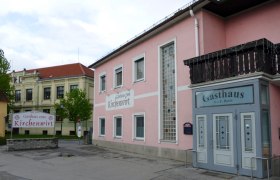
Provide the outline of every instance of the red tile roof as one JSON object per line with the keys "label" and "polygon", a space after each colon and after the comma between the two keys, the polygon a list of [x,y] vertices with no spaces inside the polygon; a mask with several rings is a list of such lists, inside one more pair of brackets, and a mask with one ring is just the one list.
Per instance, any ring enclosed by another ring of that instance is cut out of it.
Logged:
{"label": "red tile roof", "polygon": [[33,72],[37,70],[38,73],[39,71],[39,75],[40,79],[50,79],[68,77],[83,76],[92,77],[93,79],[94,75],[94,71],[79,63],[75,63],[73,64],[69,64],[57,66],[43,68],[26,70],[27,73],[35,73]]}

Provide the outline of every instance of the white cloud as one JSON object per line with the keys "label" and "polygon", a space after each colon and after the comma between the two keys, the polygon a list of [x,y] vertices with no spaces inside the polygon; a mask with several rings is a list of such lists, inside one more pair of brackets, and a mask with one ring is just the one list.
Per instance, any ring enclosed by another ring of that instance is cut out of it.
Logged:
{"label": "white cloud", "polygon": [[0,13],[0,35],[1,39],[0,44],[0,49],[4,50],[6,58],[12,61],[12,68],[16,70],[28,69],[69,63],[78,62],[78,48],[79,50],[79,61],[85,65],[89,65],[108,52],[117,47],[149,27],[182,6],[188,2],[184,0],[155,0],[151,1],[145,0],[120,0],[116,1],[110,0],[58,0],[23,0],[1,0]]}

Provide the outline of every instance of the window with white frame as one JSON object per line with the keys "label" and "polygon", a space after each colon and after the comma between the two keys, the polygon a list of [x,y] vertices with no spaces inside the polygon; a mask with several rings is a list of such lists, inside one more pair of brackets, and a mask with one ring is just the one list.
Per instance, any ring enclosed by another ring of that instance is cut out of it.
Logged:
{"label": "window with white frame", "polygon": [[105,91],[106,89],[106,74],[104,73],[99,76],[100,77],[99,79],[100,85],[99,83],[100,86],[98,87],[100,87],[99,90],[101,92]]}
{"label": "window with white frame", "polygon": [[118,116],[119,117],[114,117],[114,136],[117,137],[122,137],[122,117]]}
{"label": "window with white frame", "polygon": [[134,115],[134,137],[135,139],[139,139],[143,140],[145,137],[145,121],[144,114],[136,114],[138,115]]}
{"label": "window with white frame", "polygon": [[144,57],[143,57],[136,59],[134,62],[134,80],[135,82],[139,81],[144,80],[145,76],[143,75],[145,75],[145,71],[144,67],[145,67]]}
{"label": "window with white frame", "polygon": [[116,68],[115,69],[114,76],[115,76],[114,80],[115,78],[114,83],[115,81],[114,87],[116,88],[122,86],[123,76],[123,68],[124,67],[120,66]]}
{"label": "window with white frame", "polygon": [[99,134],[100,136],[104,136],[105,134],[105,118],[99,118]]}

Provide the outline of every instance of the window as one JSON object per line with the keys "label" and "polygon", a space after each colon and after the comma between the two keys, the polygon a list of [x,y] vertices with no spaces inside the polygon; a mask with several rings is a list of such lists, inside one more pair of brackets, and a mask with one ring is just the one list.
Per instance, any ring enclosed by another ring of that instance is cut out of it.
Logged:
{"label": "window", "polygon": [[15,101],[17,102],[21,101],[21,90],[16,90],[15,93]]}
{"label": "window", "polygon": [[268,105],[268,87],[265,85],[261,85],[261,101],[262,105]]}
{"label": "window", "polygon": [[100,118],[99,121],[99,134],[100,136],[104,136],[105,134],[105,118]]}
{"label": "window", "polygon": [[44,100],[50,99],[51,92],[51,88],[49,87],[45,88],[44,89]]}
{"label": "window", "polygon": [[115,132],[114,130],[114,136],[117,137],[121,137],[122,135],[122,117],[115,117],[114,119],[114,123],[115,129],[114,127]]}
{"label": "window", "polygon": [[48,131],[47,130],[43,130],[42,133],[44,135],[48,135]]}
{"label": "window", "polygon": [[29,109],[28,109],[24,111],[26,112],[33,111]]}
{"label": "window", "polygon": [[70,92],[75,89],[78,89],[78,85],[70,85]]}
{"label": "window", "polygon": [[144,80],[144,57],[141,58],[134,61],[134,80],[135,82],[138,81]]}
{"label": "window", "polygon": [[30,134],[30,131],[29,130],[25,130],[25,133],[23,134],[28,135]]}
{"label": "window", "polygon": [[50,113],[50,109],[43,109],[43,112],[46,113]]}
{"label": "window", "polygon": [[32,101],[32,89],[26,89],[26,101]]}
{"label": "window", "polygon": [[58,86],[57,89],[57,99],[64,98],[64,86]]}
{"label": "window", "polygon": [[106,74],[102,74],[101,76],[100,74],[100,81],[99,79],[100,83],[100,87],[99,91],[101,92],[106,90]]}
{"label": "window", "polygon": [[75,132],[76,131],[69,131],[69,135],[76,135]]}
{"label": "window", "polygon": [[115,69],[115,88],[122,86],[122,76],[123,72],[122,74],[123,70],[122,67],[119,67]]}
{"label": "window", "polygon": [[145,135],[144,130],[145,126],[144,125],[144,115],[135,115],[134,118],[134,138],[137,139],[144,139]]}
{"label": "window", "polygon": [[59,130],[57,130],[56,133],[56,135],[62,135],[61,131]]}

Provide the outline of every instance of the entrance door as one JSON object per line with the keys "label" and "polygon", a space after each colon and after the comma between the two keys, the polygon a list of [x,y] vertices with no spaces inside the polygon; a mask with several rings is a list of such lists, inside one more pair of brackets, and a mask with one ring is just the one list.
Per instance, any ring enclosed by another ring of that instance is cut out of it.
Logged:
{"label": "entrance door", "polygon": [[214,164],[217,165],[233,167],[234,165],[234,157],[233,152],[234,154],[233,147],[233,129],[232,114],[231,113],[227,114],[214,114],[213,117],[213,144]]}

